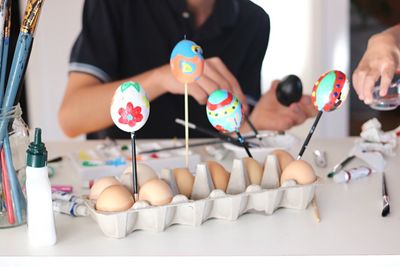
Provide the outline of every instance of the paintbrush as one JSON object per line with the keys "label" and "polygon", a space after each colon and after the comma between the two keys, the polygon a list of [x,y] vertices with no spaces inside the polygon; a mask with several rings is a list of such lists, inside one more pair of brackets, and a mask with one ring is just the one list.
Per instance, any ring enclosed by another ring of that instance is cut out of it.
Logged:
{"label": "paintbrush", "polygon": [[10,38],[11,26],[11,5],[12,1],[5,0],[6,8],[6,14],[4,24],[4,32],[1,49],[0,53],[1,57],[0,83],[0,106],[2,102],[4,94],[5,86],[6,74],[8,59],[8,54]]}
{"label": "paintbrush", "polygon": [[[188,125],[189,128],[197,131],[207,135],[211,137],[218,138],[224,141],[225,142],[230,143],[237,146],[243,146],[239,139],[231,137],[227,135],[218,132],[212,131],[209,130],[196,125],[193,123],[189,122]],[[244,141],[247,146],[254,147],[258,147],[259,145],[255,143]],[[176,123],[181,125],[185,125],[185,123],[182,119],[176,118],[175,121]],[[248,139],[247,136],[246,139]]]}
{"label": "paintbrush", "polygon": [[386,217],[390,212],[389,197],[387,190],[386,180],[386,176],[384,172],[382,174],[382,189],[383,205],[382,214],[381,212],[382,217]]}
{"label": "paintbrush", "polygon": [[[19,91],[20,85],[25,73],[27,64],[29,60],[30,53],[33,41],[33,37],[42,6],[43,0],[28,0],[23,21],[21,25],[16,47],[15,49],[4,97],[1,107],[4,112],[9,112],[13,108],[16,97]],[[25,198],[22,197],[22,192],[18,181],[15,172],[12,162],[12,155],[8,137],[8,129],[10,118],[5,117],[4,119],[0,121],[0,149],[3,148],[2,162],[7,164],[7,170],[8,178],[4,178],[9,180],[15,207],[15,210],[18,223],[22,223],[22,208],[26,207]]]}
{"label": "paintbrush", "polygon": [[[185,148],[187,146],[185,145],[180,145],[178,146],[172,146],[156,149],[144,150],[139,152],[138,154],[143,154],[156,153],[160,152],[173,150]],[[217,140],[208,141],[202,142],[189,144],[189,147],[193,147],[218,144],[225,142],[219,139]]]}
{"label": "paintbrush", "polygon": [[328,178],[331,178],[340,171],[351,161],[355,158],[355,155],[351,155],[338,164],[334,166],[333,170],[329,173],[327,174]]}
{"label": "paintbrush", "polygon": [[[29,0],[27,4],[23,21],[21,25],[16,47],[14,53],[5,93],[2,105],[3,109],[13,106],[22,81],[25,73],[33,41],[33,37],[39,17],[43,1],[44,0]],[[0,125],[0,133],[3,140],[7,130],[8,121],[2,121]]]}

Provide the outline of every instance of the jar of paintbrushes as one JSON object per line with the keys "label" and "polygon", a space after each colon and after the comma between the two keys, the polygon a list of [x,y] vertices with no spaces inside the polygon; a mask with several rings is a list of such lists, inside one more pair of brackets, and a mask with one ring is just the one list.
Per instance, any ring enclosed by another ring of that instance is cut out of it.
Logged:
{"label": "jar of paintbrushes", "polygon": [[26,201],[24,192],[26,157],[26,151],[29,144],[29,133],[28,128],[21,116],[23,114],[19,104],[10,108],[0,109],[0,122],[8,124],[8,133],[3,140],[0,140],[1,147],[0,154],[0,177],[1,181],[0,186],[0,228],[5,228],[18,226],[26,223]]}

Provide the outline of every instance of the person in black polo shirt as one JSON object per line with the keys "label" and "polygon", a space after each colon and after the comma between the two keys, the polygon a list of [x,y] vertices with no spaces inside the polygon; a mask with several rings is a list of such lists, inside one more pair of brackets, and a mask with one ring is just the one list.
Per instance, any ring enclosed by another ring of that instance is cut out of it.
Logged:
{"label": "person in black polo shirt", "polygon": [[[87,134],[87,138],[129,138],[128,134],[120,130],[113,125],[109,111],[112,96],[116,88],[124,81],[132,80],[140,83],[146,91],[151,103],[151,112],[148,122],[140,131],[139,138],[157,138],[182,137],[184,133],[183,128],[174,123],[175,118],[184,118],[183,97],[183,85],[174,78],[170,70],[169,61],[170,54],[176,43],[184,38],[191,39],[203,48],[205,60],[204,73],[199,80],[189,85],[189,121],[204,127],[212,128],[207,119],[204,106],[210,93],[219,88],[227,89],[237,96],[250,112],[246,99],[259,100],[248,117],[258,129],[284,130],[301,123],[307,118],[316,114],[308,96],[304,96],[301,102],[286,108],[277,103],[274,94],[278,81],[273,82],[271,89],[260,97],[260,71],[269,40],[270,23],[268,15],[260,7],[247,0],[86,0],[83,13],[82,30],[73,46],[70,58],[69,78],[63,102],[59,112],[59,118],[61,126],[66,135],[73,137],[82,134]],[[242,132],[249,131],[248,125],[244,123]],[[191,132],[191,137],[204,137],[197,133]]]}

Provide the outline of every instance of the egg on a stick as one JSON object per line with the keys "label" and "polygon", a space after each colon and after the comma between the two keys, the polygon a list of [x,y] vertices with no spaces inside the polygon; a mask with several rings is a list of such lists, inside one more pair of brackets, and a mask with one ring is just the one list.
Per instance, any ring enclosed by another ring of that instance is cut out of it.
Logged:
{"label": "egg on a stick", "polygon": [[111,118],[116,126],[123,131],[131,133],[131,142],[132,160],[134,193],[135,199],[137,198],[138,190],[137,172],[136,163],[136,137],[135,132],[144,126],[148,119],[150,111],[150,104],[143,88],[136,82],[129,81],[120,85],[115,92],[112,99],[110,110]]}
{"label": "egg on a stick", "polygon": [[332,70],[323,74],[320,77],[314,85],[311,96],[312,101],[314,105],[319,111],[319,112],[299,153],[297,159],[301,159],[302,156],[307,146],[324,111],[327,112],[333,111],[341,106],[346,99],[349,91],[349,84],[344,73],[336,70]]}
{"label": "egg on a stick", "polygon": [[239,130],[243,120],[244,114],[243,106],[241,104],[238,98],[230,92],[224,89],[218,89],[209,95],[207,102],[206,109],[207,117],[209,121],[215,129],[223,133],[236,133],[238,137],[239,142],[241,143],[249,157],[253,157],[252,156]]}
{"label": "egg on a stick", "polygon": [[171,70],[176,79],[180,82],[184,84],[184,104],[185,126],[185,162],[187,169],[189,165],[189,129],[188,125],[189,121],[188,93],[188,83],[194,82],[194,81],[199,79],[203,72],[204,63],[203,52],[200,46],[193,42],[185,39],[178,42],[172,51],[170,58],[170,62]]}

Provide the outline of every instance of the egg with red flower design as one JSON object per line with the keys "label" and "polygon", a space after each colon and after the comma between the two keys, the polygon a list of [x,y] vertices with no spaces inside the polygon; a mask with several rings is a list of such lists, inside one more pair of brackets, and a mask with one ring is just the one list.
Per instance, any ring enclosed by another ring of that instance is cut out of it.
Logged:
{"label": "egg with red flower design", "polygon": [[135,82],[130,81],[122,84],[118,87],[113,96],[110,111],[111,116],[114,123],[118,128],[126,132],[134,132],[142,128],[147,121],[149,116],[150,110],[150,105],[148,99],[144,90],[139,84]]}

